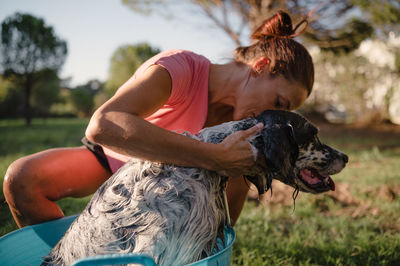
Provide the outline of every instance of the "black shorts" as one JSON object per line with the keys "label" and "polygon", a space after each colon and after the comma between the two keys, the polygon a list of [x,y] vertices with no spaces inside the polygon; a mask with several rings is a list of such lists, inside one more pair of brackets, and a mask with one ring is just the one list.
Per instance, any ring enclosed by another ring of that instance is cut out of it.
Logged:
{"label": "black shorts", "polygon": [[106,156],[104,152],[102,147],[99,145],[90,141],[85,137],[84,136],[81,140],[84,146],[94,154],[101,165],[107,170],[111,172],[112,172]]}

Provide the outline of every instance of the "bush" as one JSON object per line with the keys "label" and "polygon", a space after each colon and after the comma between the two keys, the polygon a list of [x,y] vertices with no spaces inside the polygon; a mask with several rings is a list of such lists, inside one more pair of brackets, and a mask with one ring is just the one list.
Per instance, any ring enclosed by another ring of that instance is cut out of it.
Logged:
{"label": "bush", "polygon": [[400,49],[400,38],[395,38],[394,35],[390,35],[389,40],[385,42],[377,40],[368,40],[361,43],[360,47],[356,51],[346,54],[334,54],[330,52],[323,52],[317,48],[310,49],[315,65],[315,79],[314,90],[307,102],[306,109],[316,109],[316,107],[323,105],[334,105],[346,110],[347,115],[346,122],[379,122],[386,119],[390,119],[389,109],[391,104],[394,104],[391,99],[396,91],[400,90],[400,80],[399,71],[396,66],[396,59],[395,55],[399,53]]}

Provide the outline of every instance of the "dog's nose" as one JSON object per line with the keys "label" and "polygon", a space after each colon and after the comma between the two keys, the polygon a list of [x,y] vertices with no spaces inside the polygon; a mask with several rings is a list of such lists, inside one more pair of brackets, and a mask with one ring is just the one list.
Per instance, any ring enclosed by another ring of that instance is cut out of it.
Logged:
{"label": "dog's nose", "polygon": [[346,154],[342,154],[344,155],[341,157],[343,157],[343,161],[346,163],[347,163],[349,158],[348,157]]}

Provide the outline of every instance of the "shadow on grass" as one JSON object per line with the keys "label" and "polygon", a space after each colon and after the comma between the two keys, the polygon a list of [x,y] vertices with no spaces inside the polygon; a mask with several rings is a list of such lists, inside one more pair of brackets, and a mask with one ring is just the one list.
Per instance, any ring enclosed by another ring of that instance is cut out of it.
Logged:
{"label": "shadow on grass", "polygon": [[263,219],[267,224],[251,223],[256,221],[246,220],[246,225],[250,224],[250,228],[243,224],[236,228],[238,235],[237,240],[234,245],[232,265],[324,265],[399,265],[400,257],[399,249],[400,243],[400,237],[394,233],[375,234],[363,220],[351,221],[344,218],[332,218],[328,221],[324,221],[321,217],[316,219],[303,217],[299,219],[294,218],[285,220],[277,217],[277,219]]}
{"label": "shadow on grass", "polygon": [[327,246],[312,246],[294,245],[287,248],[276,248],[261,250],[251,250],[247,247],[239,248],[234,252],[233,257],[232,265],[319,265],[399,265],[399,256],[390,244],[373,241],[364,246],[344,247],[339,245],[326,247]]}
{"label": "shadow on grass", "polygon": [[0,236],[17,229],[19,229],[14,221],[10,211],[6,202],[3,194],[1,192],[0,197],[0,225],[1,223],[0,230]]}

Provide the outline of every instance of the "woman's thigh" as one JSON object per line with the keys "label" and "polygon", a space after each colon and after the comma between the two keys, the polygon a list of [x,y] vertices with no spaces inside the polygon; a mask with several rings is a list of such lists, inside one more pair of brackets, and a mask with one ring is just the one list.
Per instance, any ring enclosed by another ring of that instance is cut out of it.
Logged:
{"label": "woman's thigh", "polygon": [[101,184],[110,177],[111,173],[100,164],[94,154],[85,147],[76,147],[74,148],[60,148],[52,149],[33,154],[22,158],[13,163],[7,172],[14,176],[6,176],[6,178],[14,178],[16,183],[26,192],[30,191],[41,194],[50,200],[56,200],[66,197],[82,197],[90,194],[96,191]]}

